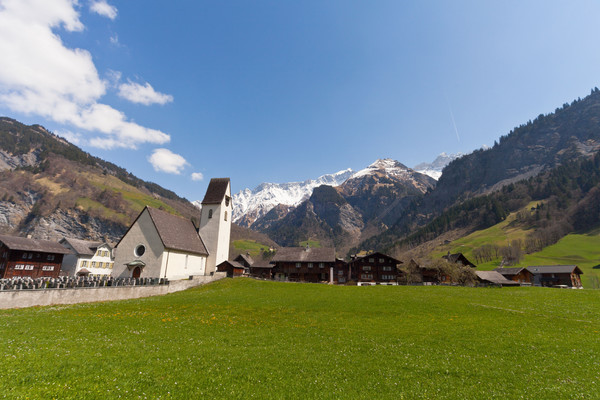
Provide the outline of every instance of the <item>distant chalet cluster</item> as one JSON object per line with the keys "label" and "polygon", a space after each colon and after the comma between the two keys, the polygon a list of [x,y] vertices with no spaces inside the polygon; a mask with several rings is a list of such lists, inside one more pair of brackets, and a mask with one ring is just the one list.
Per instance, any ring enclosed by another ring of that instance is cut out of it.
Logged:
{"label": "distant chalet cluster", "polygon": [[280,248],[270,262],[253,260],[248,253],[228,261],[232,213],[230,178],[215,178],[210,181],[202,205],[198,227],[192,221],[152,207],[145,207],[116,245],[100,241],[93,242],[65,237],[58,242],[0,235],[0,276],[4,290],[24,286],[29,289],[56,287],[60,288],[111,286],[115,283],[159,284],[171,280],[187,279],[194,276],[213,275],[216,271],[225,272],[230,277],[246,276],[281,281],[339,284],[375,285],[422,284],[470,284],[505,286],[527,285],[580,288],[582,271],[575,265],[535,266],[524,268],[498,268],[493,271],[481,271],[462,254],[449,254],[443,257],[451,265],[468,272],[474,281],[463,281],[450,271],[441,267],[434,262],[422,263],[412,260],[406,264],[386,254],[375,252],[346,261],[335,256],[335,248],[294,247]]}
{"label": "distant chalet cluster", "polygon": [[[431,285],[444,284],[449,285],[461,283],[450,273],[432,262],[420,263],[412,259],[406,265],[401,261],[380,252],[376,252],[359,257],[354,257],[348,262],[335,256],[335,250],[331,248],[312,248],[306,247],[280,248],[271,262],[254,261],[249,254],[243,254],[231,261],[225,261],[218,266],[219,271],[226,272],[228,277],[239,277],[243,276],[280,281],[340,284],[355,284],[359,286],[411,284]],[[581,288],[580,269],[573,265],[533,266],[525,268],[498,268],[492,271],[476,271],[477,266],[471,262],[461,253],[443,255],[448,263],[460,268],[466,268],[472,270],[475,279],[473,283],[482,286],[536,286]]]}

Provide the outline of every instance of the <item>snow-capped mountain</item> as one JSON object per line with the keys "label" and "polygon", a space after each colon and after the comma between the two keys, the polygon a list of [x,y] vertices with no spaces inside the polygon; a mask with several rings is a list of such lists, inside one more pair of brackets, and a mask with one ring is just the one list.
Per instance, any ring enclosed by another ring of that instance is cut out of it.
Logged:
{"label": "snow-capped mountain", "polygon": [[315,179],[310,179],[302,182],[280,183],[262,183],[253,190],[245,189],[239,192],[233,196],[233,221],[240,225],[248,227],[258,218],[263,216],[277,205],[296,206],[311,196],[314,188],[323,185],[338,186],[344,182],[355,173],[350,168],[333,174],[327,174]]}
{"label": "snow-capped mountain", "polygon": [[420,173],[425,174],[437,180],[439,179],[442,174],[443,168],[455,159],[462,157],[465,154],[461,153],[447,154],[443,151],[432,163],[421,163],[415,166],[413,169]]}
{"label": "snow-capped mountain", "polygon": [[341,186],[342,190],[345,195],[354,195],[358,192],[371,191],[376,187],[381,186],[386,186],[390,184],[397,185],[407,188],[411,188],[422,194],[434,187],[436,181],[427,175],[414,170],[393,159],[378,159],[366,168],[355,173],[345,182]]}

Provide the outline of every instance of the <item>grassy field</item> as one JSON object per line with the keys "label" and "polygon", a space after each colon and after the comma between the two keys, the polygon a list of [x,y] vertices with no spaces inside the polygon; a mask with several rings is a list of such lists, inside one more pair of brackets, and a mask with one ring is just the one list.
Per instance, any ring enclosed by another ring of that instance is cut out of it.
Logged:
{"label": "grassy field", "polygon": [[487,399],[518,399],[598,398],[600,382],[600,291],[532,288],[394,287],[336,287],[323,285],[264,282],[247,279],[227,280],[163,297],[95,304],[0,311],[0,397],[16,399],[35,398],[85,399],[118,398],[180,399],[199,398],[242,398]]}
{"label": "grassy field", "polygon": [[270,246],[257,242],[253,240],[245,239],[236,240],[232,241],[232,246],[236,253],[242,254],[249,253],[253,257],[257,257],[266,250],[270,250]]}
{"label": "grassy field", "polygon": [[[600,231],[597,230],[586,234],[570,234],[564,237],[558,242],[535,253],[525,255],[520,264],[515,266],[524,267],[532,265],[555,265],[559,264],[570,265],[577,265],[583,270],[582,282],[585,287],[590,287],[590,276],[595,275],[600,275],[600,269],[594,269],[593,267],[600,265]],[[500,259],[484,263],[478,263],[472,255],[473,249],[480,247],[485,244],[496,244],[500,246],[505,246],[511,241],[517,239],[524,239],[529,232],[513,224],[517,213],[511,213],[506,220],[489,228],[474,232],[462,238],[440,246],[433,253],[434,258],[440,257],[449,251],[453,253],[462,252],[468,259],[477,264],[479,270],[490,270],[499,267]],[[533,202],[525,208],[527,209],[537,204]]]}
{"label": "grassy field", "polygon": [[312,248],[321,248],[322,246],[319,240],[310,239],[308,240],[299,242],[299,246],[302,247],[306,247],[307,245]]}

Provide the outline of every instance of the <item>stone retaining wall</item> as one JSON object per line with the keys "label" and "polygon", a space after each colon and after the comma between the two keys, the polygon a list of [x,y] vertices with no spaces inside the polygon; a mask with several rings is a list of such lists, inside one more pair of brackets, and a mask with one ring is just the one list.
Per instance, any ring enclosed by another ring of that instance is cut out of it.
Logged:
{"label": "stone retaining wall", "polygon": [[225,278],[227,273],[218,272],[211,276],[195,276],[191,279],[187,280],[169,281],[168,285],[142,286],[128,286],[88,288],[47,289],[35,290],[22,290],[0,291],[0,309],[6,309],[65,304],[72,304],[105,301],[133,299],[138,298],[162,295],[177,292]]}

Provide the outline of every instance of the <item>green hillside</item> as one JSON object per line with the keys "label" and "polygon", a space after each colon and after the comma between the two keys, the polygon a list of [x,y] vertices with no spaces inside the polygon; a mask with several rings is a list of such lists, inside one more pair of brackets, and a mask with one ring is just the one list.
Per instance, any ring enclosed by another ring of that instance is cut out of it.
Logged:
{"label": "green hillside", "polygon": [[597,398],[600,316],[597,311],[600,291],[535,288],[397,287],[388,286],[366,287],[266,282],[241,278],[224,280],[207,286],[165,296],[126,301],[0,311],[0,340],[2,396],[13,399],[40,398],[81,399],[145,398],[156,399],[244,399],[249,398],[272,399],[520,399]]}
{"label": "green hillside", "polygon": [[[524,254],[523,258],[516,266],[526,267],[532,265],[553,265],[557,264],[576,265],[580,267],[584,273],[582,280],[584,287],[590,288],[593,284],[593,276],[600,275],[600,270],[592,268],[600,264],[600,231],[596,229],[586,234],[570,234],[565,236],[556,243],[541,250],[530,254]],[[524,240],[531,230],[526,229],[516,223],[517,213],[511,213],[505,220],[489,228],[474,232],[462,238],[440,246],[432,253],[432,257],[437,258],[449,252],[453,253],[462,252],[469,259],[477,264],[479,270],[490,270],[500,266],[501,257],[489,262],[479,263],[475,262],[474,250],[486,244],[495,244],[499,246],[505,246],[514,240]],[[534,203],[528,205],[525,209],[529,209]]]}

